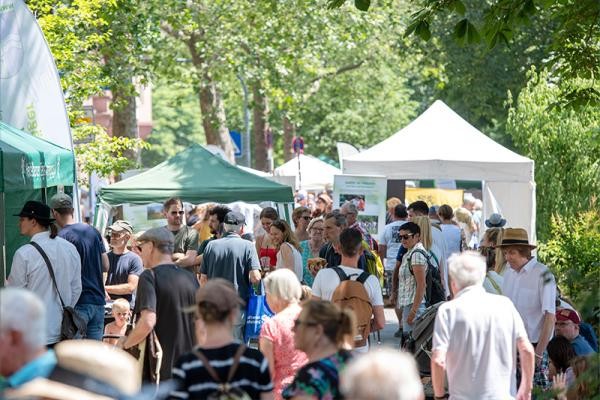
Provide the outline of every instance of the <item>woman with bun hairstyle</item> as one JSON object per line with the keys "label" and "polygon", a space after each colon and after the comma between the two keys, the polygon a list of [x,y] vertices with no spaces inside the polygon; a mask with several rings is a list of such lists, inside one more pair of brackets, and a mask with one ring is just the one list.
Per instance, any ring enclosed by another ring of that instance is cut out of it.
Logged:
{"label": "woman with bun hairstyle", "polygon": [[[223,383],[235,390],[240,398],[267,400],[273,400],[273,388],[267,360],[259,350],[250,348],[235,340],[233,336],[233,326],[237,322],[239,310],[243,302],[230,282],[220,278],[210,280],[197,291],[195,308],[198,318],[196,322],[196,333],[201,344],[193,348],[191,352],[182,355],[173,367],[172,374],[177,388],[168,397],[174,399],[206,399],[223,387]],[[231,379],[224,382],[231,373]],[[248,397],[243,397],[241,391]]]}
{"label": "woman with bun hairstyle", "polygon": [[292,384],[283,390],[282,397],[286,399],[301,400],[308,399],[343,399],[339,389],[339,375],[351,358],[351,352],[342,348],[346,338],[355,336],[355,316],[350,310],[343,310],[331,302],[320,300],[310,300],[304,304],[301,312],[294,324],[294,340],[296,349],[304,351],[308,358],[308,364],[299,369]]}

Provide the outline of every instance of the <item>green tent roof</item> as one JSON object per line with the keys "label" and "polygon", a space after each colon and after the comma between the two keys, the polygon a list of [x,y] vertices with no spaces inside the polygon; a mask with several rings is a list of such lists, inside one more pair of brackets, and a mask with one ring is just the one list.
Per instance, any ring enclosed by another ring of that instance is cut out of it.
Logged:
{"label": "green tent roof", "polygon": [[283,202],[293,202],[293,196],[291,188],[244,171],[214,155],[199,145],[194,145],[189,148],[147,171],[101,189],[99,193],[100,199],[113,206],[125,203],[138,204],[145,204],[155,202],[162,202],[168,198],[176,196],[191,203],[214,202],[230,203],[235,201],[256,202],[266,201]]}
{"label": "green tent roof", "polygon": [[0,192],[10,192],[31,189],[37,189],[61,185],[72,186],[74,181],[74,157],[71,151],[21,131],[0,121]]}

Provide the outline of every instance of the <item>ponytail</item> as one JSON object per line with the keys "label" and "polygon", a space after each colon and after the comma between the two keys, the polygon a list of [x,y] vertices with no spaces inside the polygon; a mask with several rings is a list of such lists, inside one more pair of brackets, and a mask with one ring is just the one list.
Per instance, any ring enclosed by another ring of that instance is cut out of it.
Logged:
{"label": "ponytail", "polygon": [[57,237],[58,233],[58,229],[55,223],[50,223],[49,227],[50,233],[50,237],[51,239],[55,239]]}

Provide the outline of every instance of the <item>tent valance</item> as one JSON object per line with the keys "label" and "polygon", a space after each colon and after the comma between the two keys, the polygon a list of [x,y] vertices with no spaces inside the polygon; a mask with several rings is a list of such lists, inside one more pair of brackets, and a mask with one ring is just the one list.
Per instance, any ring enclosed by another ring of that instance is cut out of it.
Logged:
{"label": "tent valance", "polygon": [[298,158],[295,157],[278,167],[274,171],[274,176],[296,176],[296,188],[299,189],[321,191],[328,185],[333,185],[334,175],[341,175],[341,170],[317,158],[310,155],[300,154],[299,159],[300,163],[298,163]]}
{"label": "tent valance", "polygon": [[21,131],[0,121],[0,192],[13,192],[32,189],[38,189],[61,185],[72,186],[74,181],[74,158],[71,151]]}
{"label": "tent valance", "polygon": [[103,188],[99,192],[100,200],[112,206],[128,203],[135,204],[145,204],[155,202],[162,202],[167,198],[175,196],[192,203],[215,202],[228,203],[236,201],[242,201],[253,203],[264,201],[283,202],[293,202],[293,196],[291,188],[244,171],[214,155],[199,145],[194,145],[189,148],[147,171]]}

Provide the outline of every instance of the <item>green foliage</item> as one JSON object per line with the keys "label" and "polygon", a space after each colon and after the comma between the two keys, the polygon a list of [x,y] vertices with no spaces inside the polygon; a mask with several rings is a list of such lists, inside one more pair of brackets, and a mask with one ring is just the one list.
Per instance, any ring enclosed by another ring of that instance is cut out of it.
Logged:
{"label": "green foliage", "polygon": [[[561,96],[560,90],[553,82],[553,77],[547,72],[537,73],[532,69],[529,83],[519,95],[516,104],[509,100],[509,112],[507,129],[515,144],[522,154],[526,155],[535,160],[535,176],[537,192],[537,229],[540,239],[545,240],[550,237],[551,216],[571,217],[592,207],[591,199],[600,192],[600,109],[589,105],[581,107],[577,110],[556,106],[556,102]],[[586,86],[590,83],[574,81],[569,84]]]}
{"label": "green foliage", "polygon": [[160,81],[153,88],[153,130],[147,142],[151,145],[142,152],[142,165],[147,168],[152,167],[183,150],[194,143],[201,144],[205,143],[199,109],[198,96],[189,85],[181,85],[167,83]]}
{"label": "green foliage", "polygon": [[563,216],[557,215],[552,217],[550,229],[550,239],[539,246],[539,256],[542,261],[551,267],[565,295],[579,304],[591,295],[595,296],[596,305],[599,304],[598,291],[598,282],[600,282],[600,214],[594,201],[592,205],[593,209],[579,213],[573,216]]}
{"label": "green foliage", "polygon": [[96,125],[80,125],[75,127],[72,131],[75,144],[74,148],[78,166],[82,173],[78,174],[79,183],[85,186],[87,183],[87,178],[91,173],[95,172],[101,177],[107,177],[125,172],[126,170],[139,167],[137,162],[127,157],[127,153],[131,151],[137,151],[142,149],[146,149],[150,146],[140,139],[133,139],[125,137],[113,137],[108,135],[104,128]]}

